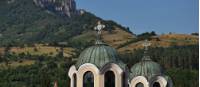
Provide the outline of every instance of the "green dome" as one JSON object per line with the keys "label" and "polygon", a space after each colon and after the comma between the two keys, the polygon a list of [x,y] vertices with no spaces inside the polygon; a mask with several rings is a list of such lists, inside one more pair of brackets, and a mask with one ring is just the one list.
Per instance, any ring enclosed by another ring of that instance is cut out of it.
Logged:
{"label": "green dome", "polygon": [[137,76],[143,76],[146,77],[149,81],[150,78],[155,76],[162,75],[163,72],[161,67],[158,63],[154,62],[149,58],[143,58],[141,62],[137,63],[131,68],[131,72],[130,77],[131,79]]}
{"label": "green dome", "polygon": [[77,60],[76,66],[77,68],[86,63],[90,63],[95,65],[99,68],[102,68],[105,64],[109,63],[113,63],[117,64],[122,68],[126,67],[125,66],[119,59],[117,51],[113,48],[100,41],[96,41],[96,44],[95,45],[85,49],[80,55],[78,61]]}

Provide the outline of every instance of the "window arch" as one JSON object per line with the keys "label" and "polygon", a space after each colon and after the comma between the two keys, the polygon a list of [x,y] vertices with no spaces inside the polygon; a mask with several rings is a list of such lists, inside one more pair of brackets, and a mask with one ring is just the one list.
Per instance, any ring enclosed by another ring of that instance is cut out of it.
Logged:
{"label": "window arch", "polygon": [[160,83],[158,82],[154,82],[153,85],[153,87],[160,87]]}
{"label": "window arch", "polygon": [[77,87],[77,78],[76,74],[73,74],[73,87]]}
{"label": "window arch", "polygon": [[136,87],[144,87],[144,84],[140,82],[136,84]]}
{"label": "window arch", "polygon": [[115,74],[111,71],[107,71],[104,76],[104,87],[115,87]]}
{"label": "window arch", "polygon": [[94,76],[92,72],[89,71],[87,72],[83,75],[83,87],[94,87]]}

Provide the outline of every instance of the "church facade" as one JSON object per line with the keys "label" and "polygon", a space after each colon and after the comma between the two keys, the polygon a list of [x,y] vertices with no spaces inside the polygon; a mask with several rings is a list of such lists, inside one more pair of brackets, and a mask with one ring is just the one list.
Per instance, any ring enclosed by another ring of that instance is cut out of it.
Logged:
{"label": "church facade", "polygon": [[[145,48],[144,57],[140,59],[142,60],[131,67],[133,68],[129,69],[127,68],[126,64],[125,64],[119,59],[117,51],[115,49],[104,43],[98,38],[96,41],[95,45],[85,49],[80,55],[78,60],[76,64],[71,66],[69,70],[68,75],[70,78],[70,86],[73,87],[173,87],[172,81],[169,76],[164,75],[163,70],[159,64],[151,60],[147,53],[148,47],[147,49],[148,44],[144,44]],[[98,26],[95,28],[98,32],[98,37],[100,37],[101,31],[105,26],[98,23]]]}

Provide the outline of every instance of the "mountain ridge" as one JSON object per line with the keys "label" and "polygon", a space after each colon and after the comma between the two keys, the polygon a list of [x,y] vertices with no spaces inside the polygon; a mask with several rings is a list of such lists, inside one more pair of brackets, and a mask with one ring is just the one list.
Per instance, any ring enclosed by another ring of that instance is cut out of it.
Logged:
{"label": "mountain ridge", "polygon": [[7,45],[14,46],[18,46],[26,44],[45,43],[69,42],[70,44],[70,39],[75,36],[82,34],[85,32],[91,31],[98,21],[102,21],[107,26],[105,30],[105,31],[112,32],[116,27],[124,31],[128,34],[132,35],[132,32],[126,28],[112,21],[107,21],[100,18],[88,12],[84,12],[84,14],[78,15],[73,15],[69,18],[61,16],[44,8],[42,8],[36,5],[33,1],[34,0],[24,0],[12,1],[14,2],[8,4],[7,0],[3,0],[1,1],[0,11],[1,9],[1,14],[0,19],[2,20],[0,23],[0,46],[9,46]]}
{"label": "mountain ridge", "polygon": [[[128,49],[125,49],[130,46],[126,43],[130,43],[131,50],[135,49],[133,48],[131,44],[134,44],[135,40],[139,41],[143,41],[141,40],[137,40],[137,39],[140,35],[138,36],[134,35],[129,29],[120,25],[113,21],[108,20],[104,20],[98,17],[97,17],[91,13],[85,11],[84,14],[71,16],[71,18],[61,16],[56,13],[52,12],[48,12],[46,8],[39,6],[32,0],[17,0],[19,1],[11,0],[2,0],[1,3],[0,10],[1,8],[1,14],[0,19],[2,19],[1,23],[0,24],[0,45],[1,47],[12,46],[14,47],[19,46],[28,46],[26,45],[32,46],[35,44],[39,44],[60,45],[58,44],[64,45],[69,47],[82,48],[92,45],[95,39],[95,33],[93,29],[96,25],[97,21],[102,21],[102,23],[106,25],[106,27],[103,31],[103,37],[102,37],[104,41],[113,47],[123,51]],[[164,39],[170,38],[165,36],[160,37],[158,36],[153,40],[160,39]],[[189,38],[193,36],[189,35],[178,35],[179,37],[183,36],[182,40],[187,37]],[[55,3],[55,0],[46,0],[54,3]],[[154,42],[159,43],[163,43],[165,42],[159,41],[155,41]],[[69,1],[69,0],[61,0],[61,2],[64,1]],[[180,43],[174,43],[173,44],[177,45]],[[171,44],[171,42],[166,42],[170,44]],[[171,39],[176,38],[175,36]],[[76,3],[74,2],[70,0],[70,1],[71,2]],[[194,43],[196,44],[197,40]],[[6,1],[10,1],[9,3]],[[188,45],[190,44],[186,44],[184,45]],[[173,34],[169,35],[172,36]],[[77,8],[72,8],[75,9]],[[183,43],[185,42],[180,42]],[[172,45],[167,45],[170,46]]]}

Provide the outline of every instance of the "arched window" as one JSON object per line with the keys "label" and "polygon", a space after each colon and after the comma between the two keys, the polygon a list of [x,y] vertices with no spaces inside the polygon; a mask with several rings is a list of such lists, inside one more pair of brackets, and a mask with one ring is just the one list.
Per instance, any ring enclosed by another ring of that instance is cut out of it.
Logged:
{"label": "arched window", "polygon": [[94,76],[92,72],[89,71],[85,73],[83,77],[83,87],[94,87]]}
{"label": "arched window", "polygon": [[73,80],[73,86],[76,87],[77,85],[77,78],[76,74],[73,74],[73,78],[74,82]]}
{"label": "arched window", "polygon": [[156,83],[153,83],[153,87],[160,87],[160,84],[158,82],[154,82]]}
{"label": "arched window", "polygon": [[104,87],[115,87],[115,76],[113,72],[111,71],[107,71],[104,76],[105,80],[104,78]]}
{"label": "arched window", "polygon": [[167,83],[166,87],[169,87],[169,83]]}
{"label": "arched window", "polygon": [[126,74],[127,73],[123,72],[123,77],[122,75],[123,81],[122,79],[123,84],[122,82],[123,86],[123,87],[127,87],[127,82],[128,82],[126,78]]}
{"label": "arched window", "polygon": [[140,82],[136,84],[136,87],[144,87],[144,84]]}

